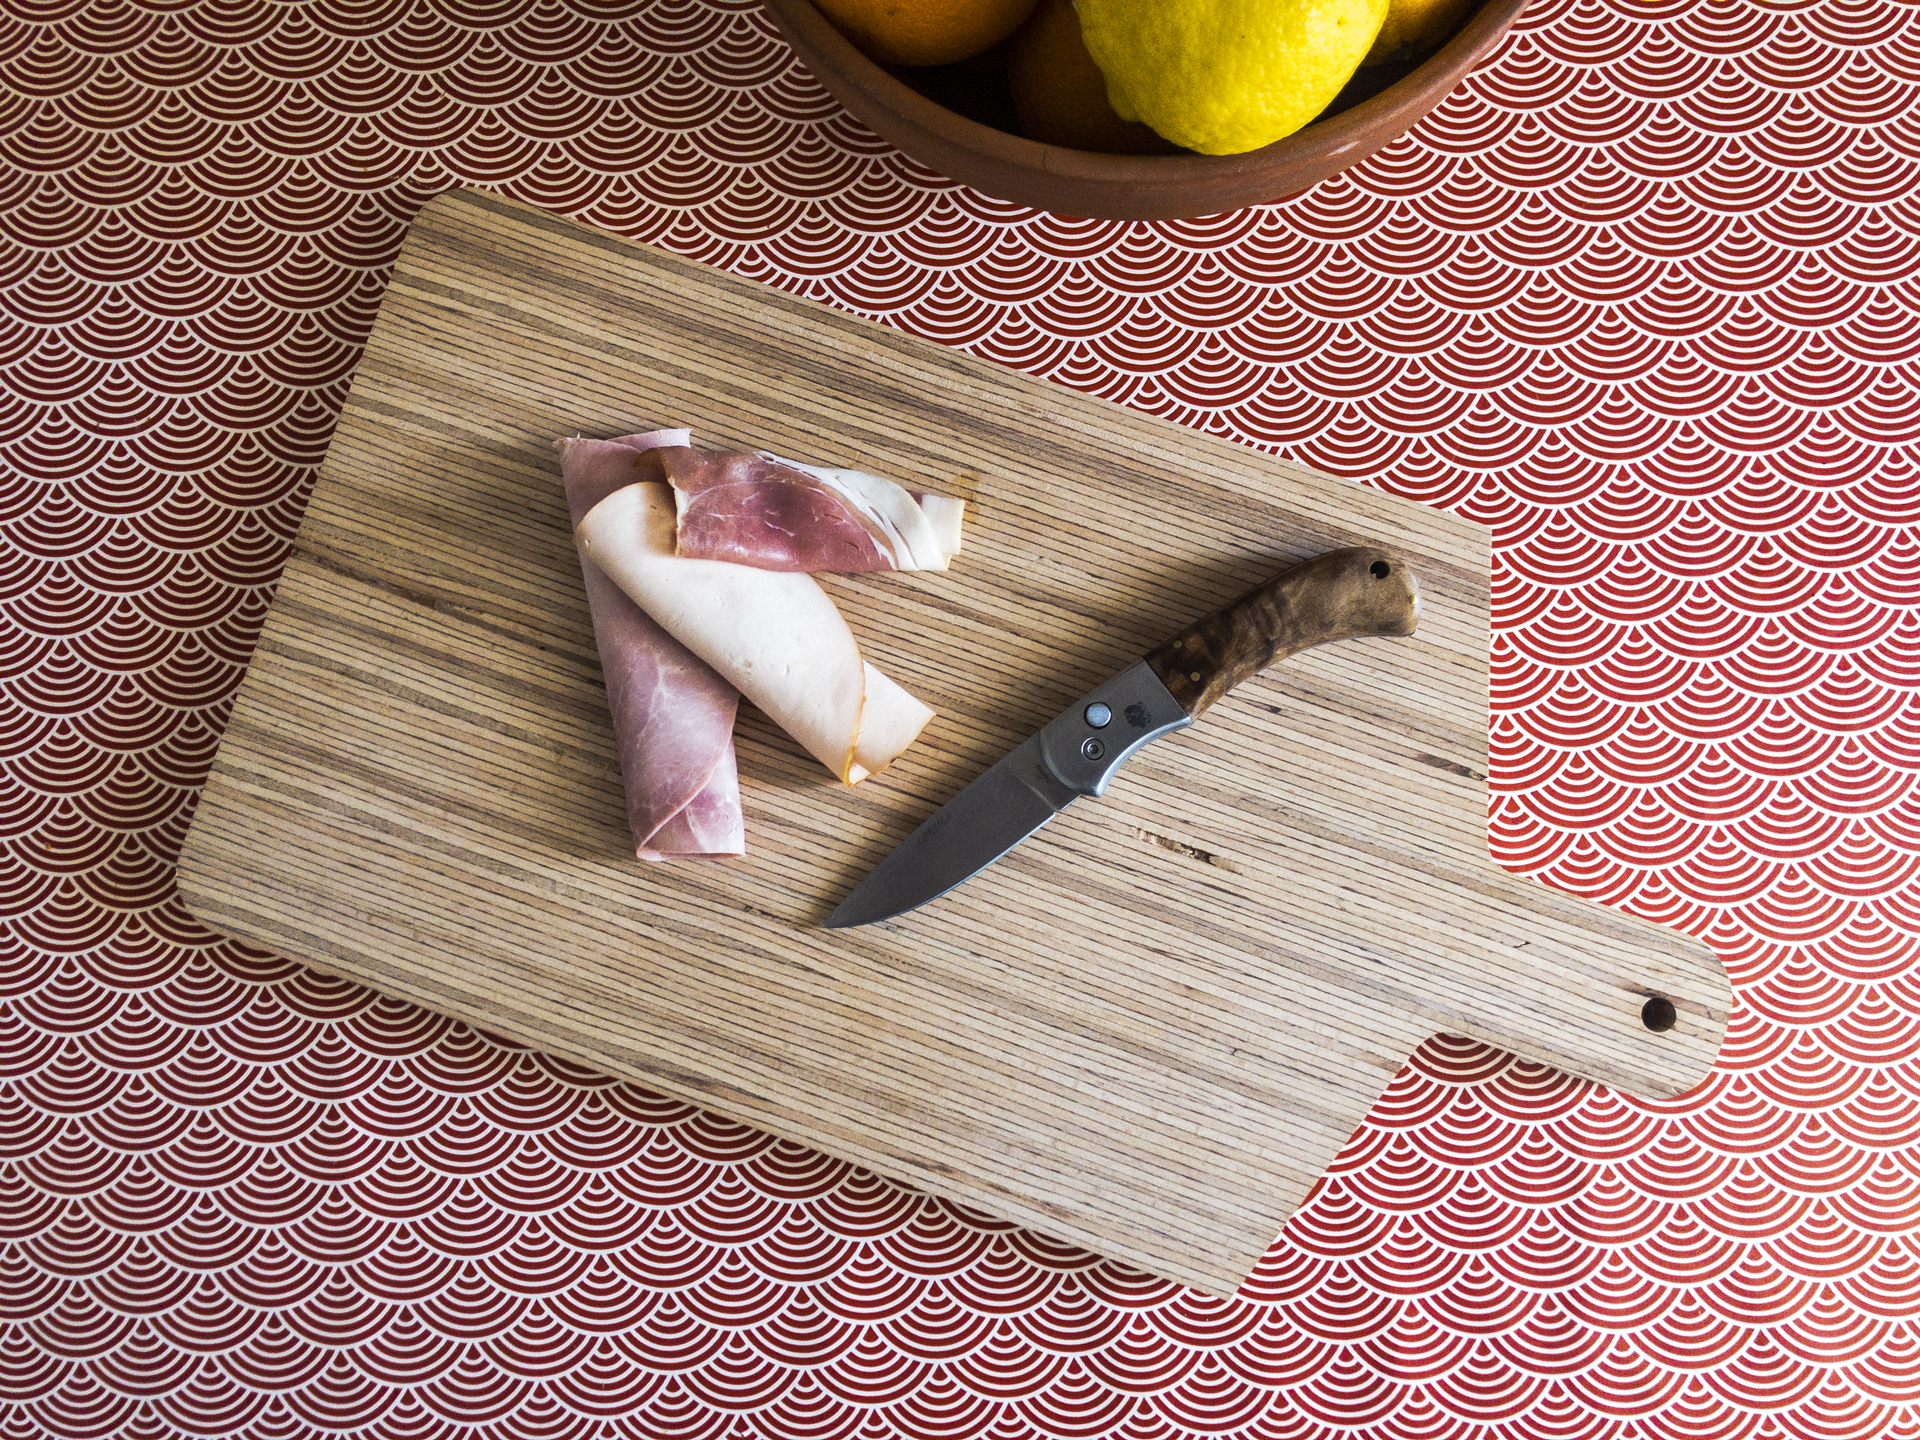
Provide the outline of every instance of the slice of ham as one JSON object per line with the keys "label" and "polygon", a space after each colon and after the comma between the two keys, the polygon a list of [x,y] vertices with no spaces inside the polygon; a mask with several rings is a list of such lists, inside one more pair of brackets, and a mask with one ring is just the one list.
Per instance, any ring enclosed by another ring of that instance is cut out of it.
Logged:
{"label": "slice of ham", "polygon": [[[593,506],[576,526],[576,538],[587,558],[668,632],[744,694],[837,776],[853,784],[891,762],[918,734],[934,713],[862,659],[852,633],[831,600],[809,575],[677,554],[678,509],[671,486],[647,480],[615,490]],[[642,464],[668,452],[655,450]]]}
{"label": "slice of ham", "polygon": [[809,466],[763,453],[700,451],[684,445],[662,447],[653,458],[674,490],[677,509],[677,553],[688,558],[724,561],[776,571],[944,570],[961,545],[962,500],[911,493],[893,481],[859,471]]}
{"label": "slice of ham", "polygon": [[[737,691],[643,611],[582,554],[582,569],[595,636],[604,672],[636,855],[645,860],[740,855],[746,848],[732,731],[739,698]],[[607,495],[634,483],[639,456],[662,445],[686,445],[686,430],[665,430],[610,441],[564,440],[558,442],[569,509],[575,525]]]}

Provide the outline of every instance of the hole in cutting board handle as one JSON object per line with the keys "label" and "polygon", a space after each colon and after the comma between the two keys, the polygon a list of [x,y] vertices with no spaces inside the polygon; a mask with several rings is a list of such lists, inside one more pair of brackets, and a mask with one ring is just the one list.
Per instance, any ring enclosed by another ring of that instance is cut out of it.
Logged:
{"label": "hole in cutting board handle", "polygon": [[1655,1033],[1662,1033],[1672,1029],[1677,1022],[1677,1011],[1672,1002],[1664,997],[1656,996],[1647,1000],[1641,1011],[1642,1022],[1646,1029]]}

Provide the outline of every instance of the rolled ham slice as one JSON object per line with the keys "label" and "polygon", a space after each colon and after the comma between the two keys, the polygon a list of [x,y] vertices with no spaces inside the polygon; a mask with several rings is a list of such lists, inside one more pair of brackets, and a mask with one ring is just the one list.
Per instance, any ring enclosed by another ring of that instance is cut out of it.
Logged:
{"label": "rolled ham slice", "polygon": [[807,574],[690,557],[677,553],[678,507],[670,485],[647,480],[613,491],[589,509],[575,530],[585,556],[655,621],[749,699],[841,779],[854,784],[891,762],[931,720],[933,712],[863,660],[850,630],[830,599]]}
{"label": "rolled ham slice", "polygon": [[[582,569],[615,732],[629,821],[638,857],[645,860],[740,855],[745,849],[743,818],[732,732],[740,694],[643,611],[582,554]],[[616,441],[566,440],[558,442],[569,509],[575,525],[609,493],[633,485],[638,456],[659,446],[687,444],[685,429],[630,436]]]}
{"label": "rolled ham slice", "polygon": [[917,494],[888,479],[854,470],[814,467],[763,453],[700,451],[684,445],[661,447],[655,456],[664,479],[673,486],[677,510],[677,554],[689,558],[723,561],[776,571],[944,570],[961,545],[962,500]]}

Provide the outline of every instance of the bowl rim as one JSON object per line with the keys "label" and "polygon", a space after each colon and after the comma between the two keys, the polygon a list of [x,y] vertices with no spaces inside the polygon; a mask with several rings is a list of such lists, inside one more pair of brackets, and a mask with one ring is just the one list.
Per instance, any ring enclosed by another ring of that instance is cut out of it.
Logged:
{"label": "bowl rim", "polygon": [[823,84],[835,79],[865,99],[868,105],[905,123],[940,150],[957,150],[1035,178],[1163,188],[1259,179],[1280,169],[1320,169],[1322,179],[1398,138],[1434,108],[1499,43],[1530,0],[1485,0],[1451,40],[1391,86],[1329,119],[1315,121],[1263,148],[1234,155],[1117,155],[1068,149],[1014,135],[968,118],[925,97],[855,47],[810,0],[760,0],[810,66],[813,55],[824,63]]}

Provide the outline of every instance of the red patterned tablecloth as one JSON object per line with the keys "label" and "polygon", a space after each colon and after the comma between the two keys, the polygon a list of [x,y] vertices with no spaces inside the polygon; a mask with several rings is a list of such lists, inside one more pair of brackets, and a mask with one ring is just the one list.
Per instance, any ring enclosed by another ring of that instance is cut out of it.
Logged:
{"label": "red patterned tablecloth", "polygon": [[[1497,57],[1409,138],[1336,180],[1277,206],[1184,223],[1127,225],[1041,216],[953,187],[853,124],[796,63],[750,0],[318,0],[12,0],[0,22],[0,787],[0,1437],[215,1435],[1589,1437],[1913,1436],[1920,1428],[1920,893],[1920,477],[1919,11],[1885,0],[1777,4],[1540,0]],[[1713,1078],[1676,1103],[1649,1105],[1445,1039],[1416,1055],[1235,1301],[1205,1298],[210,936],[178,903],[170,869],[408,219],[430,195],[474,182],[1052,378],[1473,516],[1497,537],[1492,845],[1509,866],[1704,935],[1727,961],[1740,999]]]}

